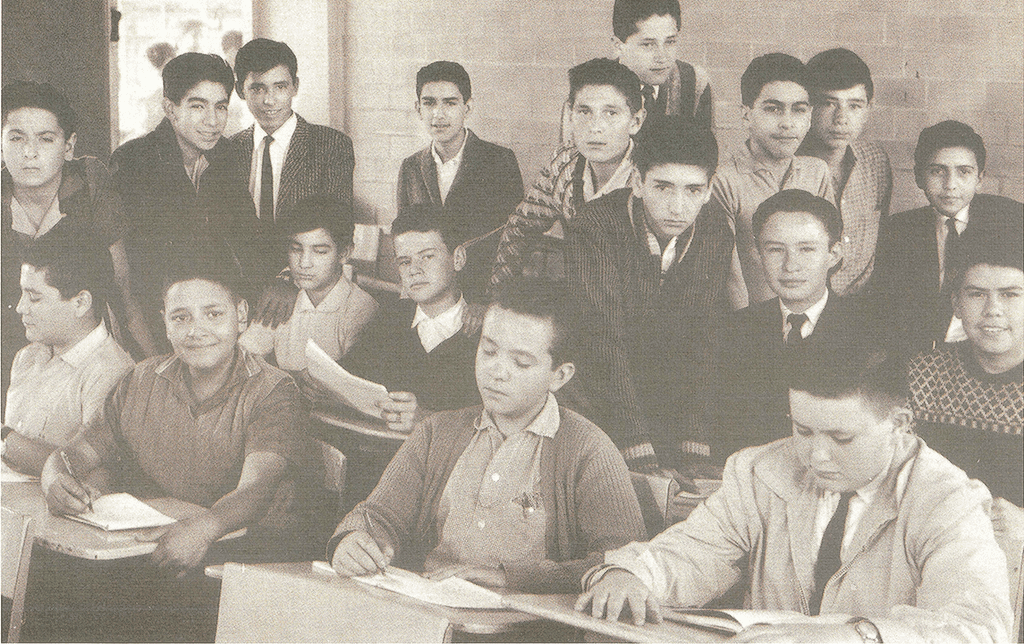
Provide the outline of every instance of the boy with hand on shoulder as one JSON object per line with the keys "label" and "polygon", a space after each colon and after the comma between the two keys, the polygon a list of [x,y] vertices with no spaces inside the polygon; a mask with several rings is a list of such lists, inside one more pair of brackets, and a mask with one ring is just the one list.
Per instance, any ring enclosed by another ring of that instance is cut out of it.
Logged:
{"label": "boy with hand on shoulder", "polygon": [[796,154],[811,125],[811,109],[805,65],[798,59],[783,53],[770,53],[754,59],[741,77],[742,112],[749,134],[748,140],[721,162],[713,181],[713,200],[726,214],[735,233],[736,244],[729,284],[730,298],[734,310],[770,299],[773,295],[763,273],[751,227],[752,214],[765,199],[784,189],[795,188],[835,201],[828,165],[820,159]]}
{"label": "boy with hand on shoulder", "polygon": [[888,219],[893,180],[889,158],[881,144],[860,138],[871,112],[873,97],[873,84],[869,68],[859,56],[850,50],[839,48],[820,52],[807,62],[808,81],[813,105],[811,129],[798,153],[819,158],[828,163],[837,206],[842,217],[845,235],[843,266],[831,277],[831,289],[840,296],[856,293],[864,287],[872,273],[880,226]]}
{"label": "boy with hand on shoulder", "polygon": [[593,332],[584,334],[580,374],[584,397],[593,408],[587,414],[613,439],[634,471],[655,471],[659,466],[686,471],[708,460],[713,439],[707,433],[708,375],[712,370],[718,319],[729,310],[725,287],[734,237],[723,214],[706,207],[711,194],[711,179],[718,160],[718,146],[713,134],[691,119],[660,117],[647,122],[637,139],[634,157],[639,177],[632,189],[624,188],[585,205],[566,227],[566,269],[569,288],[593,324]]}
{"label": "boy with hand on shoulder", "polygon": [[21,316],[30,345],[20,350],[14,358],[10,387],[7,392],[3,433],[3,461],[19,471],[38,476],[50,452],[72,442],[83,426],[92,422],[99,416],[108,395],[135,363],[108,333],[104,321],[107,299],[112,292],[113,278],[105,249],[82,242],[69,245],[48,237],[25,251],[21,272],[21,297],[16,310]]}
{"label": "boy with hand on shoulder", "polygon": [[265,357],[273,353],[277,366],[292,373],[302,385],[312,386],[306,373],[306,343],[310,338],[335,361],[342,358],[355,343],[362,330],[377,314],[379,307],[375,299],[345,276],[343,269],[352,249],[354,224],[351,213],[334,197],[315,195],[301,200],[284,223],[283,231],[287,236],[287,245],[290,279],[299,289],[291,319],[274,329],[261,322],[252,323],[239,338],[239,345],[251,353]]}
{"label": "boy with hand on shoulder", "polygon": [[787,368],[793,436],[732,455],[726,464],[721,488],[680,522],[647,543],[634,543],[605,555],[605,565],[589,571],[576,608],[615,621],[627,605],[636,624],[661,620],[661,605],[701,606],[719,597],[743,578],[748,584],[747,609],[793,611],[809,616],[803,623],[756,624],[739,635],[736,641],[886,642],[925,641],[1008,641],[1013,616],[1009,600],[1006,560],[993,535],[992,522],[986,511],[992,497],[981,483],[971,479],[912,433],[903,369],[886,352],[842,351],[809,348],[791,353]]}
{"label": "boy with hand on shoulder", "polygon": [[393,564],[439,579],[455,575],[478,583],[530,592],[569,592],[578,586],[582,574],[610,548],[646,535],[627,467],[609,438],[591,422],[559,405],[555,395],[573,376],[571,303],[562,289],[546,281],[519,280],[503,285],[485,317],[476,362],[476,380],[484,405],[440,413],[421,422],[401,447],[371,495],[342,520],[328,548],[328,558],[340,576],[364,575]]}
{"label": "boy with hand on shoulder", "polygon": [[633,137],[640,129],[645,119],[639,78],[623,64],[604,58],[595,58],[569,70],[571,119],[574,143],[562,147],[509,218],[503,230],[497,251],[491,282],[493,287],[508,279],[524,275],[559,280],[564,279],[563,250],[564,228],[583,204],[630,185],[634,168],[632,160]]}

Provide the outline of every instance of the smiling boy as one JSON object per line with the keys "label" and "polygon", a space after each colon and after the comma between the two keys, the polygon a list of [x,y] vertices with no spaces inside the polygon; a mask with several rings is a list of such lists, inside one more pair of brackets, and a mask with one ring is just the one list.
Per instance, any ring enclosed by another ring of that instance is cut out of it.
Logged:
{"label": "smiling boy", "polygon": [[928,206],[894,215],[880,235],[876,271],[871,287],[890,316],[902,349],[909,357],[922,350],[930,350],[943,341],[954,342],[966,339],[962,323],[951,308],[952,277],[960,267],[959,236],[976,226],[1012,234],[1024,216],[1024,204],[1004,197],[978,193],[985,173],[986,152],[983,140],[969,125],[955,121],[945,121],[922,130],[915,151],[915,179],[929,201]]}
{"label": "smiling boy", "polygon": [[591,406],[587,413],[621,449],[631,469],[680,468],[711,456],[706,413],[708,383],[718,318],[729,309],[725,288],[733,241],[727,221],[719,212],[704,208],[711,196],[711,179],[719,155],[714,135],[691,119],[661,117],[648,122],[638,137],[634,157],[639,177],[633,188],[620,189],[583,207],[568,225],[566,239],[567,284],[591,322],[592,332],[581,333],[580,386]]}
{"label": "smiling boy", "polygon": [[485,316],[476,358],[476,381],[484,405],[436,414],[421,423],[396,454],[373,493],[341,522],[327,551],[337,573],[348,576],[371,573],[392,563],[439,578],[455,575],[475,582],[530,592],[569,592],[578,586],[582,573],[608,549],[631,539],[643,538],[644,528],[627,469],[609,438],[588,420],[558,405],[555,395],[573,376],[571,306],[565,293],[550,282],[516,280],[503,286]]}
{"label": "smiling boy", "polygon": [[625,66],[609,59],[596,58],[569,70],[570,89],[569,102],[572,107],[571,123],[574,144],[563,147],[529,190],[504,227],[498,247],[491,283],[496,285],[509,278],[525,275],[564,279],[563,239],[565,226],[583,204],[629,185],[633,172],[631,137],[639,131],[645,118],[639,78]]}
{"label": "smiling boy", "polygon": [[765,279],[751,228],[751,219],[758,206],[771,195],[788,188],[798,188],[833,201],[833,191],[827,164],[819,159],[795,155],[811,125],[811,108],[804,65],[799,59],[782,53],[770,53],[754,59],[748,66],[741,79],[742,114],[749,136],[746,142],[720,163],[713,184],[713,200],[725,212],[736,235],[736,244],[729,284],[730,299],[734,310],[770,299],[773,295]]}
{"label": "smiling boy", "polygon": [[903,376],[896,362],[883,352],[817,350],[808,348],[791,354],[787,369],[793,436],[734,454],[726,464],[722,487],[681,522],[647,543],[634,543],[605,555],[606,565],[590,572],[577,608],[615,620],[627,604],[636,624],[661,620],[660,605],[701,606],[725,593],[734,584],[745,578],[748,609],[795,611],[811,617],[804,623],[751,626],[738,641],[888,642],[921,641],[1007,641],[1012,618],[1008,592],[1006,560],[995,539],[986,508],[991,498],[987,490],[913,435]]}

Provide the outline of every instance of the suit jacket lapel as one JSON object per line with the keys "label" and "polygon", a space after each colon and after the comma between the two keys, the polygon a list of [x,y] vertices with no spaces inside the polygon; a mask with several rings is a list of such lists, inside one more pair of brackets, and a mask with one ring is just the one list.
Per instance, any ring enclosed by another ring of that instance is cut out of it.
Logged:
{"label": "suit jacket lapel", "polygon": [[[455,193],[456,195],[462,184],[468,181],[465,177],[477,161],[475,157],[478,150],[476,143],[478,140],[475,135],[471,131],[467,129],[467,138],[464,147],[462,160],[452,184],[449,190],[448,197],[449,201]],[[435,167],[435,176],[436,174],[436,165]],[[435,187],[437,182],[435,178]]]}
{"label": "suit jacket lapel", "polygon": [[419,158],[419,162],[421,178],[426,187],[431,203],[441,206],[443,203],[439,192],[437,172],[435,163],[431,149],[433,144],[429,144],[425,149],[420,152]]}
{"label": "suit jacket lapel", "polygon": [[277,207],[286,202],[287,197],[295,190],[295,179],[306,166],[306,158],[309,152],[310,129],[307,122],[297,115],[297,124],[288,148],[282,173],[277,200]]}

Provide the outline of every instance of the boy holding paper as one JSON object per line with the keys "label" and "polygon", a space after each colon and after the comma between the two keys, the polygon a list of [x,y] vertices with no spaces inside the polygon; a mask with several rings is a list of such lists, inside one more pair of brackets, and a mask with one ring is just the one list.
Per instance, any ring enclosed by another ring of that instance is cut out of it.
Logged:
{"label": "boy holding paper", "polygon": [[604,551],[646,535],[626,464],[607,435],[583,417],[559,405],[555,395],[574,375],[576,366],[570,361],[573,324],[570,300],[562,288],[544,281],[515,280],[503,286],[484,317],[474,374],[484,405],[439,413],[420,423],[397,453],[369,498],[345,517],[328,547],[328,557],[340,576],[365,575],[392,564],[439,579],[456,576],[479,583],[531,592],[569,592],[578,586],[583,571],[600,560]]}

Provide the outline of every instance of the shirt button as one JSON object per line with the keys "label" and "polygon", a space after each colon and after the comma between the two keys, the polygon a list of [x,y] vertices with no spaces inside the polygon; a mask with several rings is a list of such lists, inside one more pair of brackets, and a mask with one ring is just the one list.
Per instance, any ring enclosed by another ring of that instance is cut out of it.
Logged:
{"label": "shirt button", "polygon": [[500,474],[494,472],[491,476],[491,480],[495,482],[499,481],[501,477],[500,478]]}
{"label": "shirt button", "polygon": [[485,521],[483,520],[479,520],[477,523],[477,527],[482,530],[485,526]]}

